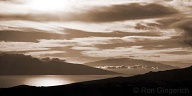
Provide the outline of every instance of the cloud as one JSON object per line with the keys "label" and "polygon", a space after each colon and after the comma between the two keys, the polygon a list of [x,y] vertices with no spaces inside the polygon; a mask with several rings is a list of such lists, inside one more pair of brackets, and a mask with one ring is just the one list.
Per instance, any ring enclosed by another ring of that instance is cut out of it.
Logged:
{"label": "cloud", "polygon": [[[24,43],[24,40],[29,40],[30,41],[30,39],[19,37],[22,38],[20,42],[1,42],[1,51],[20,51],[45,50],[49,50],[52,48],[61,48],[69,46],[71,46],[73,50],[77,50],[81,51],[86,50],[94,50],[98,49],[97,46],[101,45],[105,45],[110,47],[117,46],[124,44],[125,46],[128,45],[141,45],[145,47],[147,45],[153,46],[150,44],[155,44],[152,42],[158,42],[159,45],[161,43],[157,41],[161,41],[164,42],[164,40],[170,40],[172,37],[177,36],[177,32],[173,31],[175,30],[160,30],[158,34],[162,34],[158,36],[141,36],[144,34],[136,33],[138,34],[137,36],[135,32],[135,37],[132,33],[133,37],[130,33],[123,32],[105,33],[97,33],[89,34],[85,32],[82,31],[84,35],[80,35],[76,36],[79,38],[75,38],[75,36],[73,36],[68,39],[64,38],[68,35],[61,35],[59,36],[55,34],[54,33],[53,36],[54,37],[48,36],[52,34],[45,33],[47,34],[41,34],[46,36],[46,39],[40,39],[38,38],[43,38],[43,36],[37,36],[41,33],[37,33],[32,35],[29,34],[25,36],[36,36],[38,37],[35,37],[31,38],[32,41],[35,40],[35,42],[28,42],[26,41]],[[74,32],[70,34],[73,34],[77,33],[78,32],[75,32],[79,30],[69,30]],[[95,37],[96,35],[101,36],[103,35],[104,37]],[[1,39],[4,40],[14,40],[13,38],[11,39]],[[17,37],[17,35],[14,35],[12,33],[10,34],[14,37],[15,36]],[[20,35],[24,36],[22,32]],[[7,35],[7,36],[11,38],[10,35]],[[131,36],[123,36],[125,35],[129,35]],[[107,35],[110,37],[105,37]],[[52,39],[54,38],[58,38],[56,39]],[[8,33],[7,34],[10,32],[8,31],[7,30]],[[83,37],[86,36],[87,34],[87,37]],[[0,33],[3,34],[3,33],[4,32]],[[135,42],[134,43],[134,44],[131,43]]]}
{"label": "cloud", "polygon": [[111,22],[94,23],[88,22],[75,22],[77,21],[73,22],[49,22],[49,24],[54,25],[61,27],[70,29],[74,29],[88,32],[92,32],[107,33],[119,31],[124,32],[134,33],[149,32],[149,30],[144,30],[136,29],[135,26],[137,26],[137,23],[141,23],[141,22],[145,24],[146,23],[156,23],[156,21],[152,19],[147,19],[145,20],[129,20],[125,21],[121,22],[123,21]]}
{"label": "cloud", "polygon": [[[80,36],[86,37],[91,36],[95,36],[100,37],[98,36],[109,37],[120,37],[129,35],[129,36],[133,35],[156,36],[159,34],[150,30],[147,30],[135,29],[136,24],[141,21],[139,20],[119,22],[104,23],[100,24],[102,23],[92,23],[74,22],[67,22],[63,23],[59,22],[37,22],[33,21],[15,20],[3,20],[5,21],[0,21],[0,30],[5,33],[1,33],[4,34],[8,34],[5,32],[12,30],[15,32],[17,31],[25,32],[39,32],[55,34],[55,33],[59,34],[63,34],[65,35],[61,35],[68,39],[70,38],[68,37],[82,37]],[[148,23],[152,23],[155,21],[151,20],[145,20],[147,21],[142,21],[142,24]],[[26,35],[31,33],[25,33]],[[78,35],[76,34],[77,32],[78,34]]]}
{"label": "cloud", "polygon": [[0,30],[0,41],[5,41],[20,42],[38,42],[39,39],[63,39],[67,37],[66,35],[62,34],[53,33],[49,33],[44,31],[32,29],[23,29],[21,30]]}
{"label": "cloud", "polygon": [[55,39],[49,40],[42,39],[39,41],[50,44],[57,44],[55,45],[60,44],[62,45],[63,44],[69,46],[93,46],[99,44],[114,44],[112,43],[116,41],[112,41],[120,38],[116,37],[86,37],[84,38],[74,38],[70,40],[65,40],[67,39],[63,40],[56,40],[58,39],[54,40]]}
{"label": "cloud", "polygon": [[0,10],[0,18],[1,16],[0,20],[5,19],[5,20],[8,19],[14,19],[16,18],[21,19],[21,17],[25,18],[30,15],[30,11],[27,7],[22,4],[24,3],[19,2],[22,0],[3,0],[5,1],[0,1],[0,7],[1,5]]}
{"label": "cloud", "polygon": [[81,51],[86,50],[86,51],[89,50],[98,50],[98,48],[92,47],[83,47],[75,46],[70,49],[77,50],[83,50]]}
{"label": "cloud", "polygon": [[[118,30],[117,31],[109,32],[94,32],[84,31],[80,30],[72,29],[65,28],[65,34],[66,32],[65,36],[67,36],[64,38],[69,39],[75,38],[88,37],[117,37],[132,36],[161,36],[161,33],[156,32],[152,31],[146,32],[126,32]],[[104,24],[103,26],[105,26]]]}
{"label": "cloud", "polygon": [[108,44],[125,43],[133,43],[133,42],[137,43],[142,42],[146,44],[151,43],[149,42],[155,41],[166,40],[171,39],[171,37],[176,35],[177,37],[177,34],[175,33],[173,33],[168,35],[168,34],[160,36],[131,36],[115,37],[96,37],[92,36],[88,37],[74,38],[73,38],[69,40],[65,39],[64,40],[54,39],[50,40],[42,39],[38,41],[49,43],[48,44],[52,43],[50,44],[63,44],[69,46],[87,46],[104,45]]}
{"label": "cloud", "polygon": [[[40,56],[45,57],[56,57],[64,59],[71,62],[86,62],[114,57],[127,57],[132,56],[137,59],[162,60],[169,60],[178,61],[181,57],[183,60],[191,58],[183,56],[191,56],[190,49],[184,49],[189,47],[182,44],[185,44],[192,45],[191,11],[191,3],[179,2],[182,0],[95,0],[69,0],[69,2],[75,1],[75,3],[68,5],[72,7],[71,12],[65,11],[47,11],[30,9],[28,5],[30,0],[8,0],[0,2],[0,51],[5,52],[14,52],[26,54],[30,54],[36,57]],[[177,49],[183,47],[183,49]]]}
{"label": "cloud", "polygon": [[19,27],[18,29],[12,28],[14,29],[10,28],[7,30],[0,30],[0,41],[5,41],[22,42],[38,42],[38,40],[43,39],[53,39],[62,40],[64,39],[69,40],[75,38],[80,38],[97,37],[107,37],[105,38],[112,37],[119,37],[117,38],[128,36],[160,36],[161,33],[155,32],[135,32],[137,33],[131,32],[119,32],[121,31],[107,33],[97,32],[90,32],[78,30],[70,29],[64,29],[64,33],[66,34],[50,33],[45,31],[34,29],[22,28],[21,31]]}
{"label": "cloud", "polygon": [[75,17],[77,18],[81,21],[96,22],[108,22],[119,21],[130,20],[139,19],[154,18],[169,15],[179,13],[175,9],[170,7],[166,7],[162,5],[153,3],[152,4],[148,4],[144,5],[135,3],[130,3],[132,4],[122,5],[115,5],[107,7],[97,7],[93,9],[92,9],[82,16],[82,18]]}
{"label": "cloud", "polygon": [[2,52],[9,51],[28,51],[43,50],[47,50],[50,48],[40,47],[44,45],[40,45],[36,43],[30,42],[0,42],[1,48],[0,46],[0,51],[4,51]]}
{"label": "cloud", "polygon": [[[147,4],[143,4],[139,2],[137,3],[132,3],[115,5],[101,6],[95,6],[87,7],[87,9],[85,9],[85,5],[80,6],[82,7],[77,9],[79,10],[78,12],[74,11],[70,12],[47,12],[31,11],[31,9],[30,9],[23,5],[24,6],[13,4],[7,3],[9,4],[4,4],[0,3],[2,6],[6,6],[2,8],[4,9],[0,9],[0,15],[1,19],[6,20],[15,20],[13,19],[20,20],[40,21],[74,21],[93,22],[107,22],[120,21],[131,20],[140,19],[155,18],[169,15],[178,13],[178,11],[171,7],[164,6],[160,4],[151,3]],[[15,9],[14,10],[14,11],[11,10]],[[23,11],[18,11],[21,10]]]}
{"label": "cloud", "polygon": [[[141,59],[153,61],[168,61],[187,60],[191,58],[192,54],[190,50],[183,48],[171,48],[159,49],[155,49],[151,50],[143,49],[143,46],[132,46],[130,47],[117,47],[113,49],[105,49],[89,51],[83,51],[82,54],[93,57],[101,57],[114,58],[112,57],[121,58],[128,58],[126,57],[137,59]],[[186,52],[190,52],[189,54],[169,54],[172,52],[182,52],[180,51]]]}
{"label": "cloud", "polygon": [[24,54],[34,56],[40,58],[44,57],[51,56],[54,54],[59,54],[57,53],[62,54],[67,53],[64,51],[54,51],[48,50],[50,51],[43,51],[29,52],[28,52]]}
{"label": "cloud", "polygon": [[183,37],[185,38],[183,38],[185,43],[191,46],[192,46],[192,18],[187,18],[189,19],[181,19],[180,21],[176,22],[169,26],[176,28],[176,29],[180,29],[184,31]]}
{"label": "cloud", "polygon": [[66,45],[62,44],[55,44],[51,42],[49,42],[41,41],[37,43],[31,42],[6,42],[2,41],[1,43],[0,41],[0,51],[4,52],[15,51],[39,51],[48,50],[52,48],[53,47],[66,47]]}
{"label": "cloud", "polygon": [[191,7],[192,5],[192,1],[190,0],[173,0],[170,2],[174,5],[181,7]]}
{"label": "cloud", "polygon": [[156,40],[164,40],[169,39],[172,37],[166,36],[155,36],[157,37],[153,36],[149,37],[151,36],[125,36],[127,37],[123,37],[122,39],[127,42],[146,42]]}
{"label": "cloud", "polygon": [[60,28],[56,26],[49,24],[41,22],[28,21],[18,20],[3,20],[5,21],[0,21],[0,28],[1,28],[0,30],[18,30],[29,31],[29,32],[31,31],[38,30],[42,32],[53,33],[64,34],[63,30],[64,32],[64,29],[62,28]]}

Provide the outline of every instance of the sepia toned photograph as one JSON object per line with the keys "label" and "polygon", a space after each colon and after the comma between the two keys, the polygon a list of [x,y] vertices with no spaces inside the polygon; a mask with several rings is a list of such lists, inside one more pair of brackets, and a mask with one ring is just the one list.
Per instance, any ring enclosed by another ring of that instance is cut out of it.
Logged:
{"label": "sepia toned photograph", "polygon": [[192,0],[0,0],[0,96],[129,96],[152,95],[172,96],[176,95],[185,96],[192,96]]}

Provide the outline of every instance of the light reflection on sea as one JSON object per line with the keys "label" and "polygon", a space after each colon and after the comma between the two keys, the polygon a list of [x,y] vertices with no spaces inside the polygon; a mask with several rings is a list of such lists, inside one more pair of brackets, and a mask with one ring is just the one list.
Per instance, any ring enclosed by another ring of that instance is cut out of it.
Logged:
{"label": "light reflection on sea", "polygon": [[[69,84],[73,83],[86,81],[97,80],[102,79],[116,77],[120,75],[29,75],[30,76],[26,75],[6,75],[8,76],[4,75],[6,76],[0,76],[0,88],[4,88],[16,86],[21,85],[39,86],[51,86],[62,85]],[[122,76],[126,76],[126,77],[130,75],[121,75]]]}

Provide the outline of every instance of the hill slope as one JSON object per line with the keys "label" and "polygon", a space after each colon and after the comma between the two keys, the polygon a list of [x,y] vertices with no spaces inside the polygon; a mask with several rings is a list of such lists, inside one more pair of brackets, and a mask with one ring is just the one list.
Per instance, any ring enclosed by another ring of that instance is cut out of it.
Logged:
{"label": "hill slope", "polygon": [[0,54],[0,75],[100,75],[113,74],[117,74],[117,73],[104,70],[90,67],[88,66],[77,64],[75,64],[67,63],[58,59],[48,60],[40,60],[36,58],[30,57],[32,56],[27,56],[20,54]]}
{"label": "hill slope", "polygon": [[192,67],[187,68],[171,70],[158,72],[152,72],[141,75],[139,75],[131,77],[119,77],[100,80],[91,81],[72,84],[52,87],[34,87],[26,86],[24,85],[11,88],[8,88],[0,89],[0,93],[3,95],[9,96],[16,95],[26,95],[30,96],[39,95],[53,96],[57,95],[66,96],[121,96],[119,95],[126,96],[135,96],[142,95],[146,94],[146,95],[150,94],[157,95],[155,94],[166,96],[178,94],[187,96],[191,96],[192,94],[191,92],[192,88],[192,77],[191,75],[192,71]]}

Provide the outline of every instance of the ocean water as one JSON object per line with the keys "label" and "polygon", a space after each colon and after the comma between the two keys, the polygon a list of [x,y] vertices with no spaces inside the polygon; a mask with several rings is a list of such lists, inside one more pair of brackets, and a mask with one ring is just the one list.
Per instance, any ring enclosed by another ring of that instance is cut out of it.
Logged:
{"label": "ocean water", "polygon": [[[7,76],[0,76],[0,88],[5,88],[21,85],[39,86],[51,86],[62,85],[69,84],[73,83],[86,81],[97,80],[102,79],[116,77],[120,75],[5,75]],[[132,75],[121,75],[121,76],[125,76],[127,77]]]}

